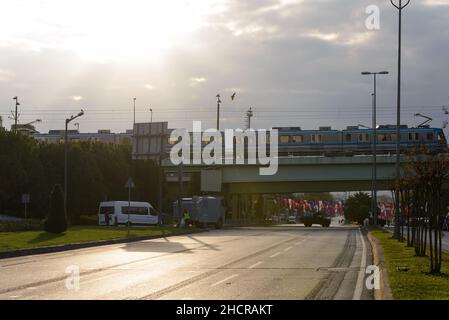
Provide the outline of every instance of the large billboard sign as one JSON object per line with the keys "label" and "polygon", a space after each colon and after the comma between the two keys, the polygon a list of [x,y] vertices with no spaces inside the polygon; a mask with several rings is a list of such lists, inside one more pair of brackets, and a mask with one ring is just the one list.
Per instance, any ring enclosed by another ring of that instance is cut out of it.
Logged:
{"label": "large billboard sign", "polygon": [[166,145],[167,138],[169,134],[168,126],[168,122],[153,122],[149,123],[138,123],[134,124],[132,141],[133,143],[133,150],[132,155],[133,159],[149,159],[158,160],[164,156]]}

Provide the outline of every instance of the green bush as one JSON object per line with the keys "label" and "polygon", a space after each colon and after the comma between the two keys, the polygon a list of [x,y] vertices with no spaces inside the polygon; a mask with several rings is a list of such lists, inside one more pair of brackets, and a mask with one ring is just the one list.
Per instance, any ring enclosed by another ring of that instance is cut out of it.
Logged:
{"label": "green bush", "polygon": [[51,192],[50,199],[49,213],[44,223],[44,230],[51,233],[64,233],[67,229],[67,220],[64,211],[64,198],[62,188],[60,184],[55,184]]}

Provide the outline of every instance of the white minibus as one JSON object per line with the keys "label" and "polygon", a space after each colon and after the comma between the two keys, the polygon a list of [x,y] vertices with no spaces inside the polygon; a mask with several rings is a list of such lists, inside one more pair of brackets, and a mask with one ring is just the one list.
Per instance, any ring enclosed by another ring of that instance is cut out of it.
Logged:
{"label": "white minibus", "polygon": [[136,225],[153,225],[158,224],[158,217],[159,213],[155,210],[151,204],[147,202],[123,201],[106,201],[99,204],[98,219],[99,225],[125,225],[129,226]]}

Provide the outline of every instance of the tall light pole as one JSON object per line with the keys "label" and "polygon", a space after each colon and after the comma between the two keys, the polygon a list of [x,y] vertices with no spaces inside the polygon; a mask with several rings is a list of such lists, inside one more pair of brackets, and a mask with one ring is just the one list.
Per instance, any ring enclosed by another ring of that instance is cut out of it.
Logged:
{"label": "tall light pole", "polygon": [[84,115],[84,112],[81,108],[81,110],[77,115],[73,115],[65,120],[64,144],[64,213],[67,219],[67,176],[68,168],[67,164],[68,160],[68,124],[75,119]]}
{"label": "tall light pole", "polygon": [[136,111],[136,99],[134,96],[133,101],[133,129],[134,131],[134,127],[136,122],[136,115],[135,117]]}
{"label": "tall light pole", "polygon": [[247,123],[247,129],[251,129],[251,119],[253,115],[252,107],[251,106],[247,112],[246,111]]}
{"label": "tall light pole", "polygon": [[217,101],[217,123],[216,128],[217,126],[217,131],[219,131],[219,127],[220,111],[220,106],[221,102],[220,98],[220,94],[218,94],[216,95]]}
{"label": "tall light pole", "polygon": [[18,106],[20,106],[20,103],[18,101],[18,96],[13,97],[13,99],[14,101],[15,99],[15,111],[13,115],[14,123],[14,132],[17,132],[18,118]]}
{"label": "tall light pole", "polygon": [[377,104],[377,75],[386,75],[390,73],[387,71],[382,71],[378,72],[362,72],[362,75],[373,75],[374,85],[374,90],[372,96],[372,149],[373,166],[372,169],[372,192],[371,211],[373,215],[373,224],[377,226],[377,116],[376,112]]}
{"label": "tall light pole", "polygon": [[151,108],[149,109],[150,113],[150,123],[154,122],[153,121],[153,109]]}
{"label": "tall light pole", "polygon": [[395,169],[396,173],[395,200],[395,224],[393,238],[398,239],[400,238],[399,216],[400,214],[400,196],[399,192],[400,172],[400,122],[401,116],[400,112],[401,108],[401,64],[402,30],[402,11],[410,2],[410,0],[398,0],[398,5],[395,4],[393,0],[390,0],[391,4],[398,10],[398,53],[397,88],[397,112],[396,135],[396,160]]}

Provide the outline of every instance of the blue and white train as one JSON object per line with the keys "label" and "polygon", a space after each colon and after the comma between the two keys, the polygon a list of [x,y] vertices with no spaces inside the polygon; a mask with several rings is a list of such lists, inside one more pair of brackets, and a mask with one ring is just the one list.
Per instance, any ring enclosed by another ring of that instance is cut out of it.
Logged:
{"label": "blue and white train", "polygon": [[[279,136],[279,156],[291,156],[320,155],[329,156],[367,154],[372,154],[372,149],[373,129],[361,129],[357,126],[350,126],[343,130],[332,130],[331,127],[321,127],[317,130],[302,130],[298,127],[277,127]],[[444,153],[448,152],[448,148],[446,138],[442,129],[438,128],[424,127],[412,128],[405,125],[400,126],[401,150],[411,150],[419,146],[425,145],[432,153]],[[396,147],[396,125],[382,125],[377,128],[377,141],[376,148],[378,154],[382,154],[395,153]]]}

